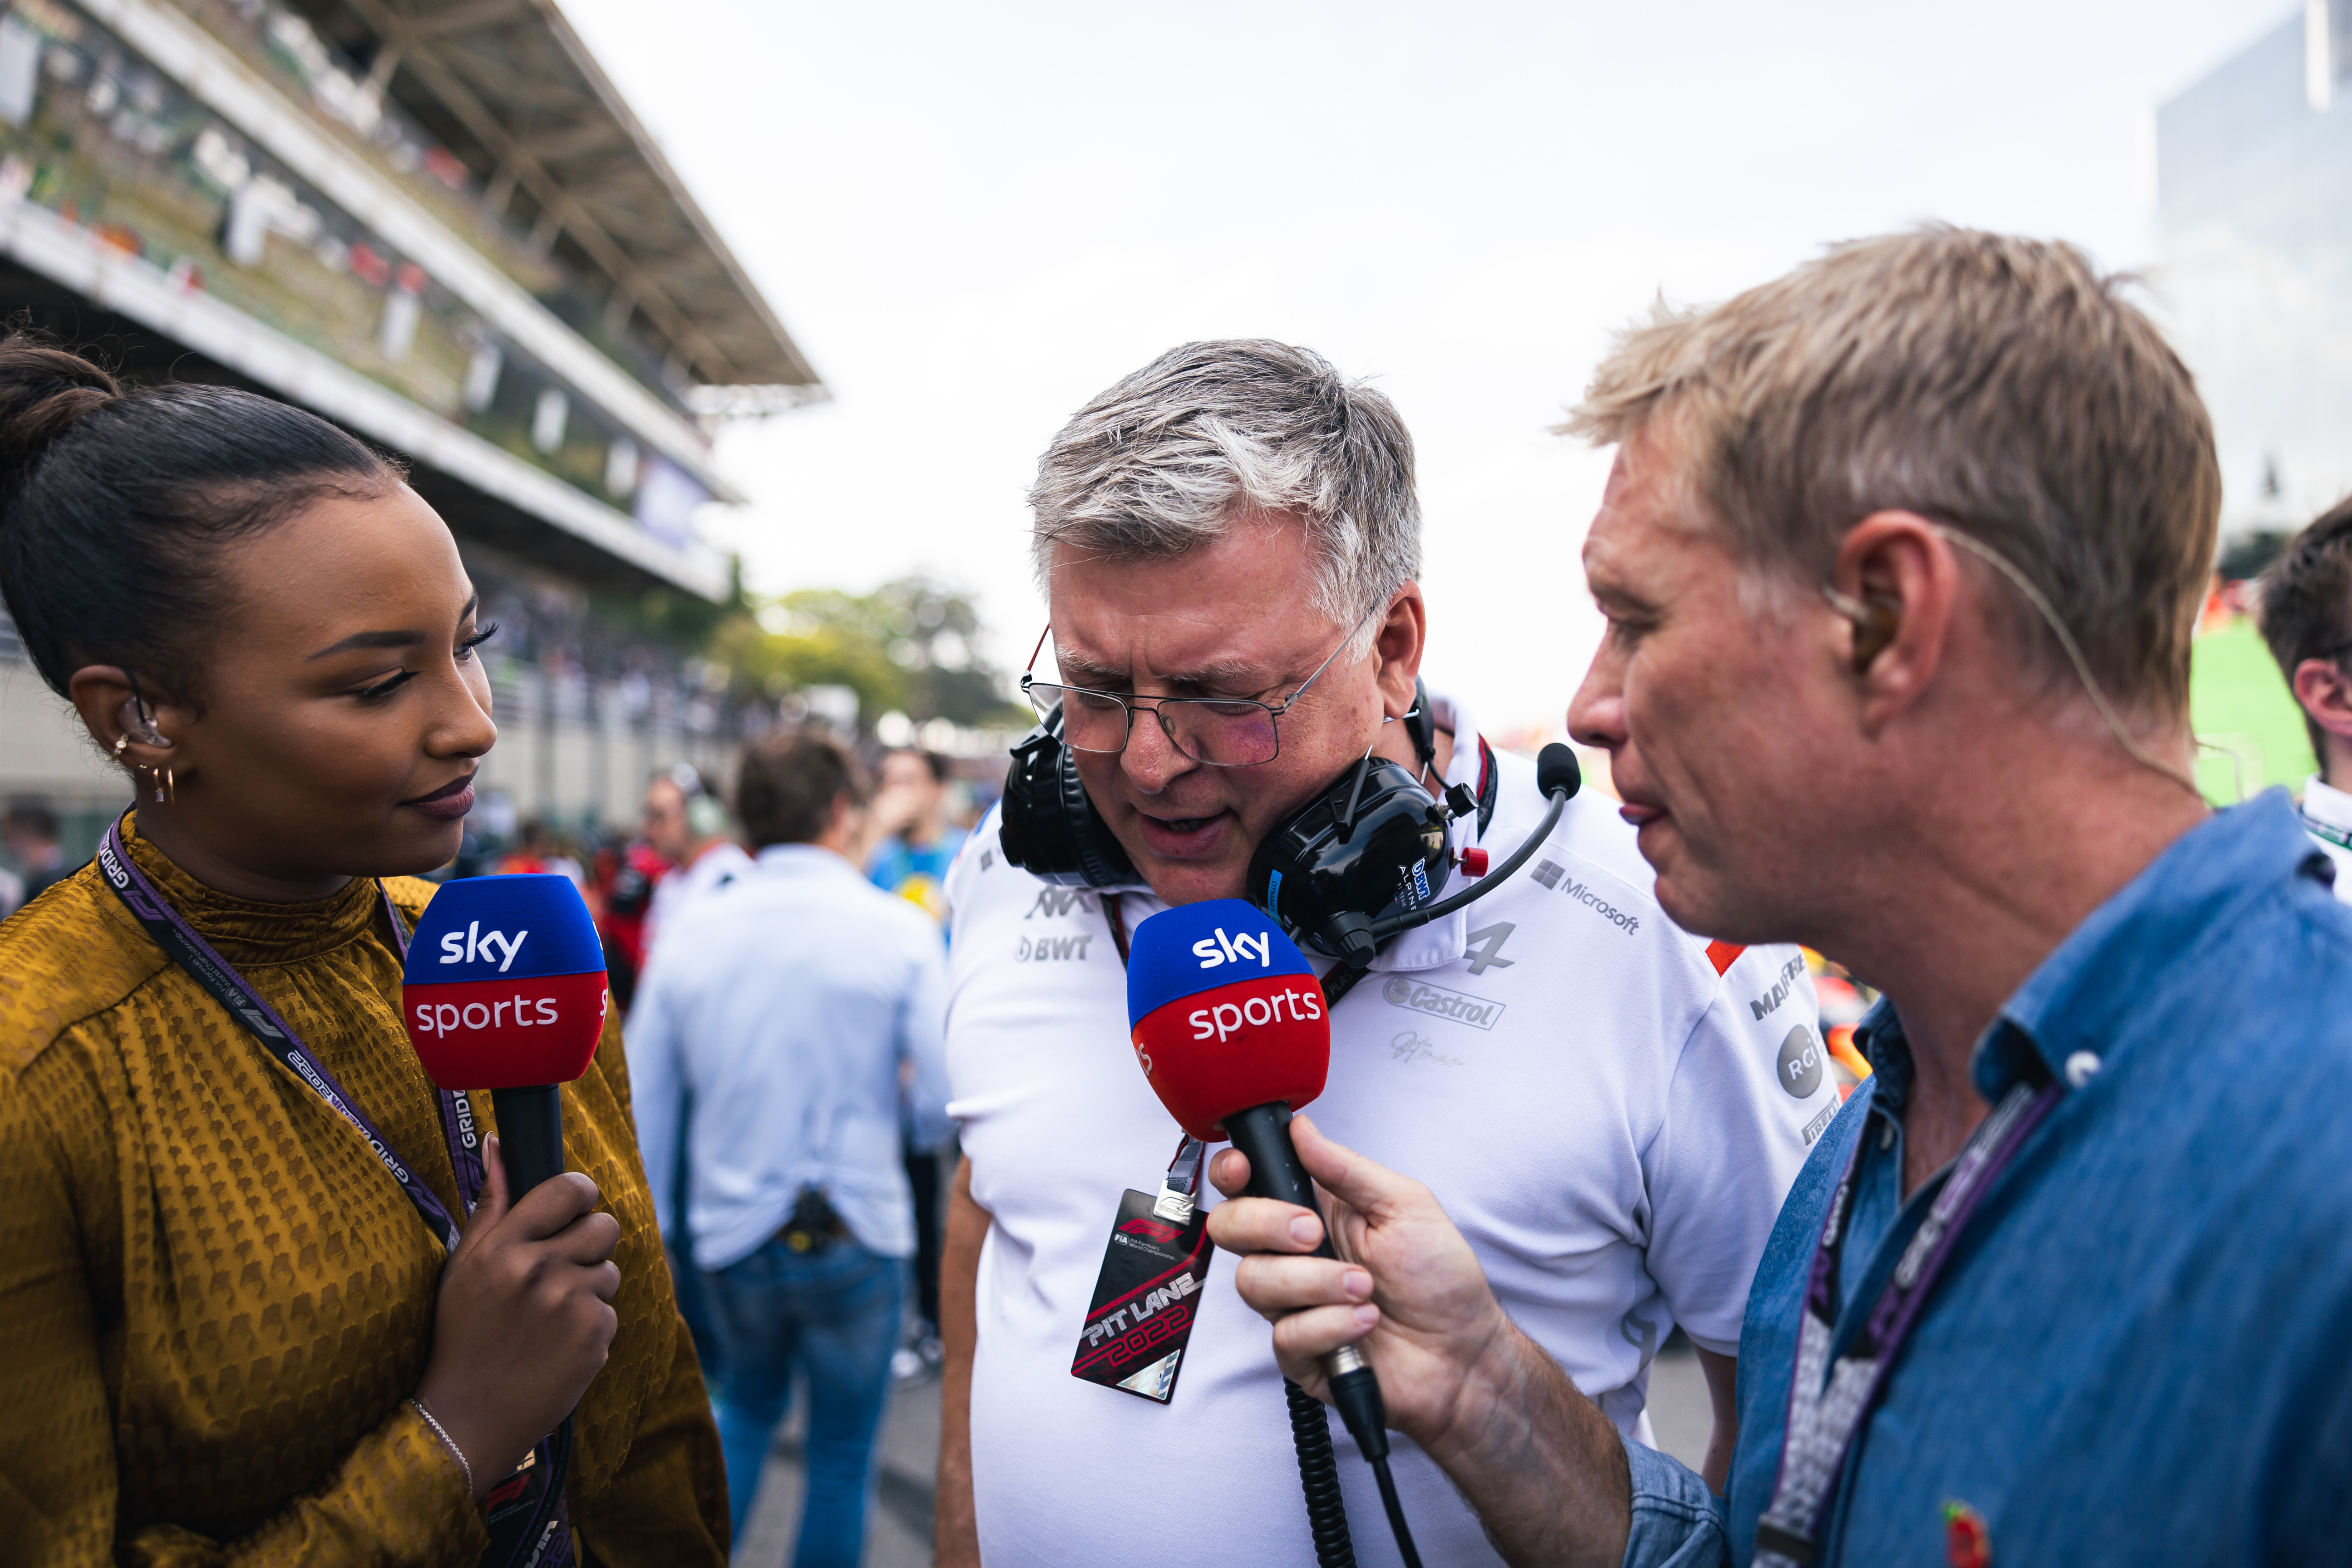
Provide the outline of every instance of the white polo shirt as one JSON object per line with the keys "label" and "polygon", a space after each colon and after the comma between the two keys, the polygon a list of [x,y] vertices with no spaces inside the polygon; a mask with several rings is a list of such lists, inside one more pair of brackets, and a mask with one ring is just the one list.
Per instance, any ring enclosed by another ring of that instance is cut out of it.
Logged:
{"label": "white polo shirt", "polygon": [[[1749,1282],[1794,1173],[1841,1103],[1821,1045],[1811,984],[1796,949],[1715,949],[1670,923],[1651,895],[1654,878],[1612,801],[1594,793],[1573,798],[1542,850],[1508,883],[1463,912],[1396,939],[1335,1009],[1328,1086],[1309,1112],[1333,1138],[1428,1184],[1469,1240],[1507,1311],[1629,1436],[1648,1437],[1643,1406],[1650,1360],[1675,1321],[1702,1347],[1736,1354]],[[1209,1519],[1215,1557],[1264,1568],[1314,1564],[1283,1392],[1265,1323],[1237,1297],[1230,1256],[1216,1258],[1171,1405],[1072,1377],[1070,1367],[1123,1190],[1153,1191],[1181,1137],[1128,1047],[1124,973],[1097,894],[1048,886],[1004,862],[992,813],[950,872],[947,895],[956,910],[947,1032],[950,1090],[978,1203],[994,1216],[980,1261],[971,1425],[977,1524],[986,1563],[1094,1567],[1187,1550],[1152,1521]],[[1421,1553],[1432,1564],[1498,1563],[1472,1512],[1432,1462],[1400,1436],[1393,1467]],[[1457,710],[1450,782],[1477,789],[1494,767],[1493,815],[1479,841],[1498,864],[1541,817],[1532,763],[1486,750]],[[1398,1562],[1369,1468],[1338,1421],[1331,1425],[1359,1562]],[[1165,906],[1139,889],[1119,894],[1128,929]]]}

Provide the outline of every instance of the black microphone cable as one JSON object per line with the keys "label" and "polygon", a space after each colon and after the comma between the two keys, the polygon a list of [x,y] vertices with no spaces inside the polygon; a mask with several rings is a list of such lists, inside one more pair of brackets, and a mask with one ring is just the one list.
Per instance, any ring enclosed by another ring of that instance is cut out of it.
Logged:
{"label": "black microphone cable", "polygon": [[1384,1407],[1376,1375],[1357,1349],[1347,1346],[1323,1359],[1334,1405],[1373,1470],[1381,1496],[1404,1568],[1423,1568],[1391,1470]]}
{"label": "black microphone cable", "polygon": [[[1320,1358],[1331,1401],[1366,1459],[1370,1463],[1405,1568],[1421,1568],[1390,1469],[1384,1404],[1376,1374],[1359,1347],[1344,1346]],[[1326,1413],[1319,1403],[1286,1377],[1285,1388],[1309,1522],[1321,1568],[1353,1568],[1354,1557]],[[1250,1193],[1319,1211],[1310,1179],[1299,1166],[1288,1136],[1289,1107],[1276,1102],[1228,1114],[1223,1125],[1234,1146],[1251,1163]],[[1327,1221],[1326,1232],[1313,1256],[1337,1258]]]}
{"label": "black microphone cable", "polygon": [[1319,1568],[1356,1568],[1352,1546],[1325,1408],[1295,1382],[1283,1379],[1306,1508]]}

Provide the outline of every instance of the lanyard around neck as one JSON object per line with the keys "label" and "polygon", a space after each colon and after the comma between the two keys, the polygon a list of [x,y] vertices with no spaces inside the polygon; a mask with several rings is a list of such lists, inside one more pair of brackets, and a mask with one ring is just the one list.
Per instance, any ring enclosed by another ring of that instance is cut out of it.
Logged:
{"label": "lanyard around neck", "polygon": [[2064,1092],[2055,1081],[2039,1089],[2021,1081],[2004,1095],[1964,1145],[1851,1345],[1832,1361],[1838,1270],[1863,1142],[1857,1139],[1834,1193],[1812,1261],[1803,1309],[1779,1471],[1771,1500],[1757,1526],[1755,1568],[1801,1568],[1814,1560],[1823,1506],[1910,1331],[1982,1196]]}
{"label": "lanyard around neck", "polygon": [[[364,1140],[448,1252],[456,1249],[463,1226],[278,1013],[205,941],[126,854],[118,822],[110,826],[98,851],[103,879],[167,955],[215,998],[245,1029]],[[470,1211],[484,1183],[476,1119],[466,1095],[439,1090],[444,1129],[461,1197]],[[400,958],[405,959],[408,934],[382,883],[377,884],[383,912]]]}

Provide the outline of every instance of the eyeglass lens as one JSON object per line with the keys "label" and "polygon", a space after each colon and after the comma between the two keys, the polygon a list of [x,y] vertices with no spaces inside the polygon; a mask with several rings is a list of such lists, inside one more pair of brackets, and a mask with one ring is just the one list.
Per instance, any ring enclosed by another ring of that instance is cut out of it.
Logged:
{"label": "eyeglass lens", "polygon": [[[1163,699],[1152,704],[1164,732],[1178,750],[1193,760],[1223,766],[1249,766],[1273,760],[1279,751],[1274,713],[1262,703],[1242,700]],[[1029,699],[1042,719],[1058,703],[1064,714],[1064,742],[1079,751],[1119,752],[1128,742],[1130,721],[1127,703],[1112,695],[1039,683],[1029,688]]]}

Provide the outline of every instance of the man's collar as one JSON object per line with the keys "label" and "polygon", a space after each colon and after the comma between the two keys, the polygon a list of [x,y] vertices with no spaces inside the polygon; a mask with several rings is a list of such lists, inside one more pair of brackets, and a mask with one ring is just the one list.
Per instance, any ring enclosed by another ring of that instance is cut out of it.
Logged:
{"label": "man's collar", "polygon": [[2352,794],[2330,785],[2319,775],[2315,774],[2307,781],[2301,805],[2301,813],[2307,822],[2352,835]]}
{"label": "man's collar", "polygon": [[863,880],[851,862],[838,853],[813,843],[799,842],[770,845],[759,850],[756,863],[761,871],[788,875],[821,874],[836,871]]}
{"label": "man's collar", "polygon": [[1856,1026],[1853,1043],[1872,1068],[1872,1082],[1876,1085],[1874,1103],[1900,1119],[1914,1075],[1913,1058],[1902,1022],[1890,998],[1881,995]]}
{"label": "man's collar", "polygon": [[2243,805],[2221,811],[2180,836],[2134,879],[2075,928],[2015,993],[1977,1048],[1970,1068],[1977,1088],[1989,1100],[1996,1099],[2039,1058],[2040,1069],[2061,1079],[2076,1052],[2105,1053],[2121,1033],[2126,1020],[2172,968],[2189,961],[2206,933],[2227,927],[2242,906],[2273,895],[2281,885],[2328,865],[2308,837],[2284,791],[2273,789]]}

